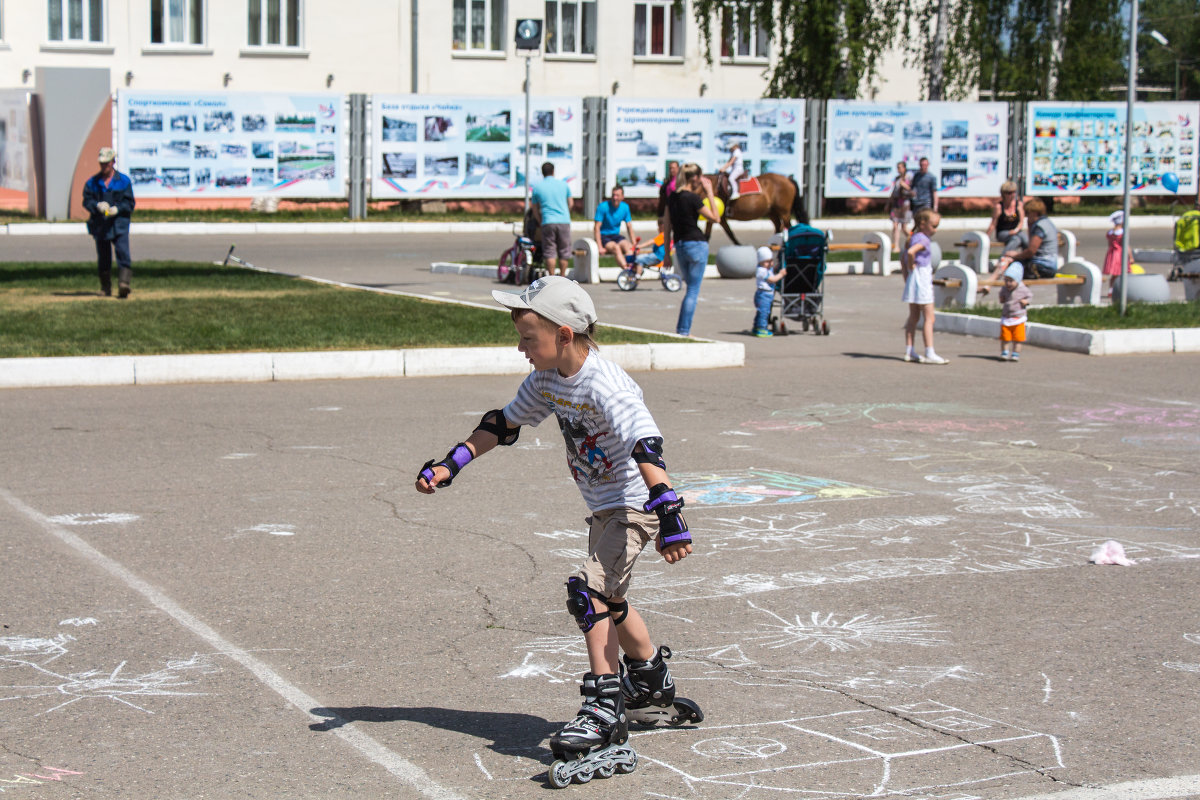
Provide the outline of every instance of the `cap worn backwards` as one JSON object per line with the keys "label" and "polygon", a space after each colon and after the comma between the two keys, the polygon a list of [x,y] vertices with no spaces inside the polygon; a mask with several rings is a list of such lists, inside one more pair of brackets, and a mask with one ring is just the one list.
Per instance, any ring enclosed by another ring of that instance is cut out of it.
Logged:
{"label": "cap worn backwards", "polygon": [[546,276],[531,283],[524,291],[517,293],[493,290],[492,295],[497,302],[510,309],[528,309],[559,325],[565,325],[576,333],[587,333],[589,327],[598,320],[593,300],[578,283],[562,276]]}

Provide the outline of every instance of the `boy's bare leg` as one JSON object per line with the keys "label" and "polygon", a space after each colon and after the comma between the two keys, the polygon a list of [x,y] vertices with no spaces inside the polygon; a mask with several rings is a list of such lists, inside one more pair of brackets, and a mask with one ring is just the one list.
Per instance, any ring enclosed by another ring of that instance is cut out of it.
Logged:
{"label": "boy's bare leg", "polygon": [[617,635],[621,649],[633,661],[647,661],[653,658],[656,652],[652,644],[648,629],[640,615],[634,608],[630,607],[627,615],[622,625],[617,626]]}

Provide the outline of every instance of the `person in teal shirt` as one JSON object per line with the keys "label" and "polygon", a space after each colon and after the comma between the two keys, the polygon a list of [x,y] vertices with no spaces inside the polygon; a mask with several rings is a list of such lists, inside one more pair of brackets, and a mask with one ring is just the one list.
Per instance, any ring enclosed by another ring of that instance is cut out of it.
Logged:
{"label": "person in teal shirt", "polygon": [[[612,191],[611,200],[598,206],[595,214],[594,239],[599,245],[601,253],[610,253],[615,256],[619,267],[624,270],[627,266],[627,258],[634,253],[633,241],[634,237],[631,212],[628,204],[624,202],[623,187],[617,186]],[[621,235],[621,223],[625,223],[629,240]]]}
{"label": "person in teal shirt", "polygon": [[571,190],[566,182],[554,177],[554,165],[549,161],[542,165],[543,179],[532,188],[531,201],[541,225],[543,255],[549,275],[557,274],[565,276],[572,259],[570,216]]}

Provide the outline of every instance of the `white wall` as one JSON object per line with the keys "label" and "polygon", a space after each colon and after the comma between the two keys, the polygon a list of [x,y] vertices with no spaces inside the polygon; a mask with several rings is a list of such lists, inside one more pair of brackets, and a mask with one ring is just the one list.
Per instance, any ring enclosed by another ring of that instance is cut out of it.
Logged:
{"label": "white wall", "polygon": [[[334,75],[331,90],[343,92],[409,92],[411,88],[411,0],[303,0],[302,47],[293,50],[247,48],[247,0],[206,0],[206,43],[200,47],[150,45],[150,0],[106,0],[106,42],[71,45],[47,41],[47,0],[0,0],[3,17],[3,40],[0,44],[0,86],[30,86],[21,73],[42,66],[103,67],[110,69],[113,90],[126,88],[126,74],[132,72],[131,89],[220,90],[228,73],[230,90],[326,90],[327,76]],[[701,86],[706,84],[706,96],[721,99],[756,98],[765,92],[767,62],[705,64],[696,22],[686,13],[685,57],[674,60],[633,59],[634,0],[599,0],[596,58],[581,60],[537,57],[532,64],[533,91],[538,94],[609,95],[615,81],[621,96],[699,98]],[[499,57],[468,57],[451,50],[452,0],[419,0],[418,86],[421,93],[508,94],[521,92],[526,61],[514,52],[513,31],[517,18],[543,18],[545,11],[543,0],[508,0],[504,54]]]}

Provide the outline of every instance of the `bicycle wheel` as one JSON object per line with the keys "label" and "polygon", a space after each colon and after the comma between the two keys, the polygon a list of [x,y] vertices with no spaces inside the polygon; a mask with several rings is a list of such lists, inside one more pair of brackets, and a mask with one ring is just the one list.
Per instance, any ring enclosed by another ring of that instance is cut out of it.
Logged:
{"label": "bicycle wheel", "polygon": [[662,282],[665,289],[669,292],[677,292],[681,290],[683,286],[683,279],[677,274],[668,273],[663,275]]}
{"label": "bicycle wheel", "polygon": [[638,284],[638,279],[635,272],[631,269],[626,268],[620,272],[617,278],[617,286],[623,291],[632,291],[636,289]]}

